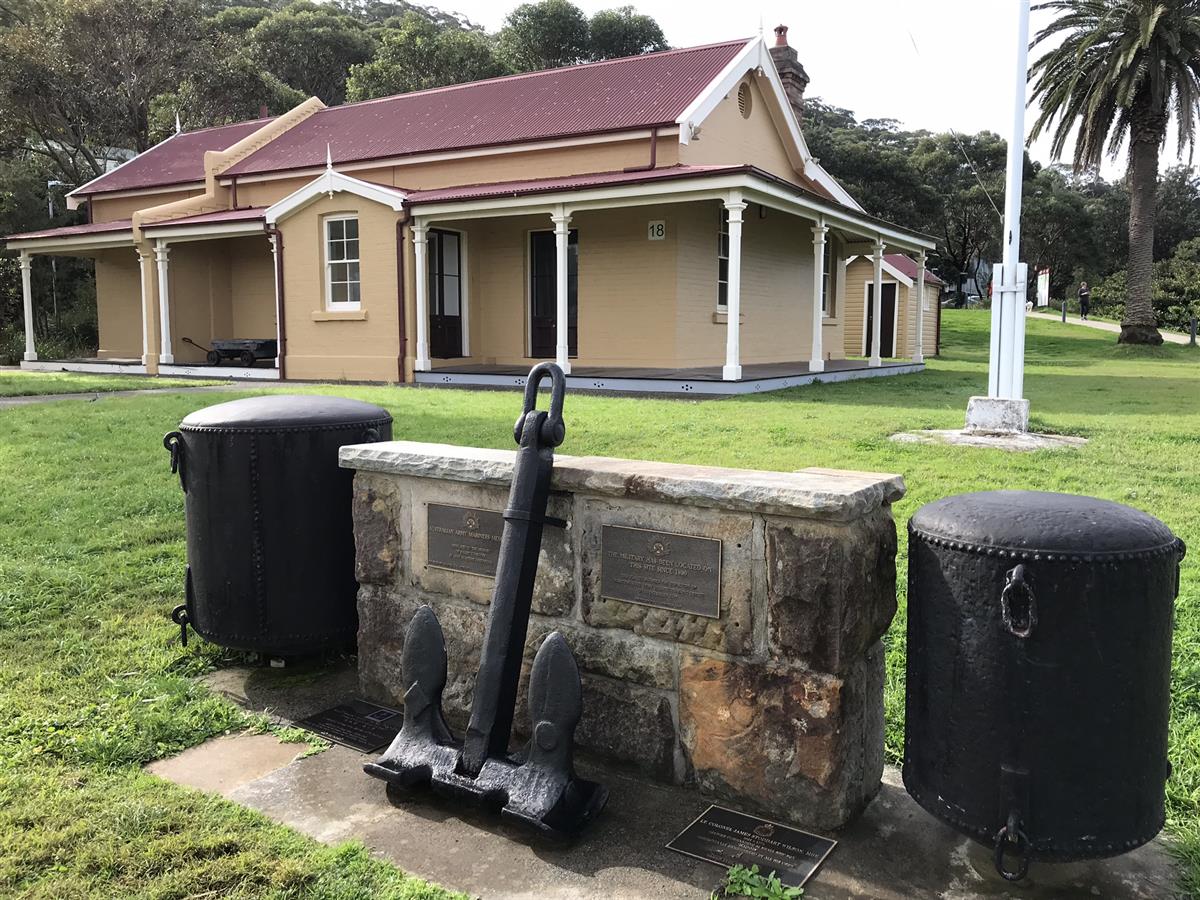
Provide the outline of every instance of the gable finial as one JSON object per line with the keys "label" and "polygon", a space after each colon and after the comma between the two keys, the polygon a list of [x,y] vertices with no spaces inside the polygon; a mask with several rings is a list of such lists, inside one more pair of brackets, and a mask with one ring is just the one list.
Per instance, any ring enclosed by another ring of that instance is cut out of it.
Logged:
{"label": "gable finial", "polygon": [[182,132],[181,122],[178,110],[175,110],[175,133],[178,134]]}
{"label": "gable finial", "polygon": [[327,141],[327,170],[332,172],[333,168],[331,149],[331,145]]}

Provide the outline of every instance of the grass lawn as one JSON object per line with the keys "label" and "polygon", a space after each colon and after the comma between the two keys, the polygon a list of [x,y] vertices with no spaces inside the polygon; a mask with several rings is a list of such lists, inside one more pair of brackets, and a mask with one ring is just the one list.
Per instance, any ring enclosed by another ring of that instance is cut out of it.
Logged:
{"label": "grass lawn", "polygon": [[142,375],[99,374],[95,375],[66,372],[53,372],[0,370],[0,398],[8,397],[90,392],[105,392],[202,386],[222,383],[220,381],[158,377],[149,377]]}
{"label": "grass lawn", "polygon": [[[191,680],[223,659],[199,640],[183,651],[166,614],[181,599],[184,552],[182,497],[160,440],[189,411],[227,398],[223,392],[114,398],[102,405],[69,402],[0,410],[0,894],[35,897],[192,896],[419,897],[439,893],[371,859],[361,847],[325,848],[234,806],[155,781],[139,772],[142,764],[246,723],[241,713]],[[1177,345],[1145,350],[1117,347],[1111,334],[1034,320],[1029,325],[1026,387],[1038,428],[1088,436],[1083,451],[1013,454],[969,448],[894,444],[887,436],[901,429],[960,427],[968,396],[986,385],[987,312],[945,311],[943,355],[922,375],[805,388],[721,402],[569,396],[565,452],[785,470],[814,465],[903,473],[910,491],[894,510],[900,527],[921,503],[965,490],[1022,487],[1092,494],[1138,506],[1160,516],[1197,551],[1200,541],[1200,353]],[[1200,552],[1186,559],[1176,617],[1169,827],[1185,860],[1185,889],[1200,894]],[[517,394],[342,386],[310,389],[371,400],[391,409],[397,438],[509,447]],[[888,753],[897,760],[902,740],[904,600],[889,638]]]}

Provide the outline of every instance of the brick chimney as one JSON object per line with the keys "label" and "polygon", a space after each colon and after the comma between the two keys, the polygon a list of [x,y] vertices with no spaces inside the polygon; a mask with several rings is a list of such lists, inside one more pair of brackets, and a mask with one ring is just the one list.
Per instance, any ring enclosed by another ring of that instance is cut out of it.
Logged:
{"label": "brick chimney", "polygon": [[775,27],[775,45],[769,49],[788,98],[799,122],[803,117],[803,99],[805,90],[810,79],[799,61],[797,51],[789,45],[787,37],[788,27],[782,24]]}

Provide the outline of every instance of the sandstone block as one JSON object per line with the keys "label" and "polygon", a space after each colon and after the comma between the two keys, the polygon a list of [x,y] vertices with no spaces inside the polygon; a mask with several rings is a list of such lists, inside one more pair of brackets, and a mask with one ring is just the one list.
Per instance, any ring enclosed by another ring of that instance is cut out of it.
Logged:
{"label": "sandstone block", "polygon": [[356,479],[352,505],[356,551],[356,579],[362,584],[382,584],[394,581],[401,567],[402,544],[397,525],[399,510],[390,490],[372,478],[364,479]]}
{"label": "sandstone block", "polygon": [[878,643],[842,677],[777,664],[718,659],[693,654],[681,661],[679,701],[682,744],[702,791],[817,830],[833,830],[849,822],[878,791],[882,770],[883,715],[882,702],[883,651]]}
{"label": "sandstone block", "polygon": [[768,647],[773,658],[801,662],[816,670],[841,674],[885,633],[896,611],[896,531],[889,509],[847,525],[834,525],[802,519],[768,520],[766,526]]}

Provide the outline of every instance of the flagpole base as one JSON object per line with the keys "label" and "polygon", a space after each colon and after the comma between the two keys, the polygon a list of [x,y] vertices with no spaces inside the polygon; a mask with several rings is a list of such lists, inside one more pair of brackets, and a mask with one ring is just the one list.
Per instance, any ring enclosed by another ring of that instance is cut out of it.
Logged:
{"label": "flagpole base", "polygon": [[978,433],[1024,433],[1029,431],[1029,401],[1025,399],[1015,399],[979,396],[969,398],[966,419],[966,431]]}

